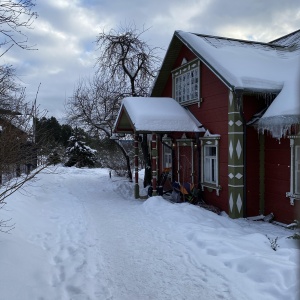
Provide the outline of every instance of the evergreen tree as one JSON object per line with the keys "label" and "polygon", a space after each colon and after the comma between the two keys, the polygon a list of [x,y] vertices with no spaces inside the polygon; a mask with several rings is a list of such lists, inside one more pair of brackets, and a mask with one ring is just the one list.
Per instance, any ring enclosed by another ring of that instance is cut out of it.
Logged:
{"label": "evergreen tree", "polygon": [[97,151],[93,149],[86,145],[86,144],[83,140],[82,142],[83,136],[79,134],[79,131],[76,127],[74,135],[72,135],[69,139],[69,145],[66,150],[66,155],[68,159],[66,163],[65,162],[65,166],[72,167],[70,166],[75,166],[79,168],[84,167],[94,167],[95,165],[96,159],[96,155],[95,155]]}

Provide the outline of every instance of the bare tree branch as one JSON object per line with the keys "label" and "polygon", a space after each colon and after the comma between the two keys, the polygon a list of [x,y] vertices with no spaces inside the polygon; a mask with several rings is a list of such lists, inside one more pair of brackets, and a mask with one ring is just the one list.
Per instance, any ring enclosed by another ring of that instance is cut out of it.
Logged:
{"label": "bare tree branch", "polygon": [[127,26],[120,26],[119,30],[111,29],[109,33],[103,31],[97,36],[96,43],[101,54],[97,60],[97,70],[99,74],[103,74],[112,81],[123,82],[123,94],[134,96],[147,96],[152,83],[155,77],[161,61],[157,53],[158,48],[149,46],[141,37],[148,29],[139,30],[134,26],[131,25]]}
{"label": "bare tree branch", "polygon": [[0,5],[0,33],[4,38],[4,40],[0,41],[0,47],[11,43],[17,45],[23,49],[32,49],[32,46],[28,46],[28,38],[23,32],[24,29],[30,29],[32,24],[37,17],[37,13],[33,11],[35,4],[32,0],[1,0]]}
{"label": "bare tree branch", "polygon": [[[96,41],[100,54],[96,62],[97,69],[94,77],[90,80],[80,80],[77,85],[72,96],[67,103],[66,108],[70,123],[74,125],[82,126],[89,131],[103,138],[110,138],[112,134],[115,121],[123,98],[129,96],[147,96],[156,74],[160,59],[156,53],[157,48],[150,47],[141,37],[146,30],[139,31],[135,26],[120,27],[118,30],[111,29],[109,33],[102,31],[97,37]],[[129,156],[121,143],[116,143],[126,161],[129,177],[132,178]]]}

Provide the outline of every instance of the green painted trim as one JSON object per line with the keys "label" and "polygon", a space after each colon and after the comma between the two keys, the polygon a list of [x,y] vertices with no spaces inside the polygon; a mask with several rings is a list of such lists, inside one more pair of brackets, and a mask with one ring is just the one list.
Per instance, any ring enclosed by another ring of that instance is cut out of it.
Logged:
{"label": "green painted trim", "polygon": [[232,188],[234,187],[228,187],[229,193],[229,212],[230,212],[229,216],[234,219],[243,217],[243,209],[242,205],[243,201],[242,196],[243,198],[243,187],[238,187]]}
{"label": "green painted trim", "polygon": [[134,195],[135,199],[139,199],[140,197],[139,189],[139,185],[137,184],[135,184],[134,191]]}
{"label": "green painted trim", "polygon": [[152,158],[159,156],[158,155],[158,150],[157,149],[153,149],[152,148],[151,153]]}
{"label": "green painted trim", "polygon": [[243,213],[244,209],[243,205],[244,203],[244,159],[244,152],[243,145],[244,137],[243,124],[242,119],[238,110],[237,100],[234,94],[229,90],[228,105],[228,192],[229,206],[228,213],[231,218],[238,218],[243,217]]}

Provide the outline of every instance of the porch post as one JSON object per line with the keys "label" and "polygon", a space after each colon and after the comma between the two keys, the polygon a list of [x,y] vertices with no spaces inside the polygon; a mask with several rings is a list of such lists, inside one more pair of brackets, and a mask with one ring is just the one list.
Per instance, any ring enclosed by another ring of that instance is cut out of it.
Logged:
{"label": "porch post", "polygon": [[238,218],[243,217],[244,189],[244,166],[243,162],[244,152],[243,146],[244,136],[243,124],[238,107],[238,100],[235,94],[230,91],[229,94],[228,117],[228,175],[228,185],[229,215],[232,218]]}
{"label": "porch post", "polygon": [[153,196],[156,196],[157,194],[157,153],[158,155],[157,148],[157,143],[156,134],[154,133],[152,133],[151,149],[152,159],[152,180]]}
{"label": "porch post", "polygon": [[194,143],[192,140],[191,145],[191,183],[194,184]]}
{"label": "porch post", "polygon": [[139,192],[138,172],[138,138],[138,134],[135,133],[134,138],[134,162],[135,180],[134,195],[135,199],[138,199],[140,197]]}

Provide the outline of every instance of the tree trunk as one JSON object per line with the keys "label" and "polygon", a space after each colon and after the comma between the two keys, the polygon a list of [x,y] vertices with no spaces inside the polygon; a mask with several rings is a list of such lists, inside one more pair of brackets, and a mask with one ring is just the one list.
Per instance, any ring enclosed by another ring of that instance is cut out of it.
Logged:
{"label": "tree trunk", "polygon": [[144,188],[150,185],[151,185],[152,174],[151,161],[151,157],[150,157],[148,145],[147,140],[147,134],[143,134],[142,142],[141,143],[141,147],[143,155],[145,167],[144,184]]}
{"label": "tree trunk", "polygon": [[115,141],[115,142],[123,154],[126,160],[127,170],[129,180],[132,182],[132,173],[130,163],[130,159],[124,148],[123,149],[122,145],[119,144],[118,141]]}

